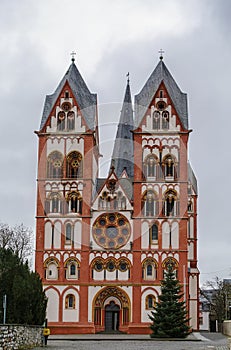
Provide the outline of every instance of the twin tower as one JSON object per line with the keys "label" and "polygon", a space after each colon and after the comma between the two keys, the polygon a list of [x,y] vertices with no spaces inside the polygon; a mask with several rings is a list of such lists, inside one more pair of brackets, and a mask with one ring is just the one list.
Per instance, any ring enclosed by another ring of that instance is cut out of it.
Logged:
{"label": "twin tower", "polygon": [[197,265],[197,181],[188,160],[188,142],[190,130],[188,124],[187,95],[180,90],[161,57],[159,62],[140,92],[135,98],[133,107],[128,79],[113,151],[110,169],[107,178],[99,178],[99,160],[101,153],[98,126],[97,95],[90,92],[73,59],[69,68],[53,94],[46,96],[38,137],[38,164],[36,234],[36,270],[40,274],[48,300],[47,317],[49,326],[53,334],[111,332],[121,331],[132,334],[149,334],[149,315],[160,295],[160,283],[169,264],[173,266],[176,276],[181,283],[192,329],[199,330],[199,310],[198,306],[199,276]]}

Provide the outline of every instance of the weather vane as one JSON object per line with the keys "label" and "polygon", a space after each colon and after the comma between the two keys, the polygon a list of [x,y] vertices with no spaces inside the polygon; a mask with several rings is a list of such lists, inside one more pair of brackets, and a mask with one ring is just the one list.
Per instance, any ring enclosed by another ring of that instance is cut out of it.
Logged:
{"label": "weather vane", "polygon": [[73,63],[75,60],[75,58],[76,52],[72,51],[70,55],[73,57],[71,59]]}
{"label": "weather vane", "polygon": [[160,60],[163,60],[163,53],[166,52],[162,49],[159,50],[160,55],[159,59],[160,57]]}

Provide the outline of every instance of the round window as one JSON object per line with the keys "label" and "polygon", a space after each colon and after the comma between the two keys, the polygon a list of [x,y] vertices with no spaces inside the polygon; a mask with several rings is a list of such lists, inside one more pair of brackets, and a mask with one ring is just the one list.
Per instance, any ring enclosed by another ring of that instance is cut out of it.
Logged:
{"label": "round window", "polygon": [[93,225],[93,237],[96,243],[100,246],[106,249],[117,249],[125,245],[128,241],[130,237],[130,225],[126,217],[119,213],[110,213],[106,214],[101,214],[95,221]]}

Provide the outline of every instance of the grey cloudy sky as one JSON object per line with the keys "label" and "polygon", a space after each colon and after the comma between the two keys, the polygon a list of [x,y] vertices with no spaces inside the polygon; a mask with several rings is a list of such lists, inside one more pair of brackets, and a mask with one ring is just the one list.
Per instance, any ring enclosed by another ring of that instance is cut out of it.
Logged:
{"label": "grey cloudy sky", "polygon": [[[109,155],[118,119],[126,82],[126,72],[130,72],[132,95],[139,92],[158,62],[158,52],[161,47],[165,50],[164,61],[180,87],[188,95],[190,127],[194,130],[190,137],[190,160],[198,178],[199,188],[199,262],[202,282],[215,276],[231,278],[231,261],[230,257],[231,245],[230,202],[231,192],[229,183],[231,171],[230,150],[230,137],[231,119],[229,107],[230,103],[231,55],[231,2],[227,0],[126,0],[99,0],[95,1],[61,0],[0,0],[0,158],[1,162],[0,181],[0,221],[14,225],[22,222],[28,226],[34,227],[36,187],[37,138],[33,131],[38,130],[45,96],[53,92],[70,64],[70,51],[76,50],[76,63],[90,90],[97,93],[100,107],[99,121],[103,125],[109,125],[107,134],[100,130],[104,138],[101,143],[101,153]],[[108,162],[103,158],[101,175],[105,175]]]}

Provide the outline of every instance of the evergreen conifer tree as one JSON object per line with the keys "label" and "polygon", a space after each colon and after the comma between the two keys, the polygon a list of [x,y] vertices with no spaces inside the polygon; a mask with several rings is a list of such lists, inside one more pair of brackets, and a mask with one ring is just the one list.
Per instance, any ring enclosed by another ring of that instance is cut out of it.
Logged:
{"label": "evergreen conifer tree", "polygon": [[183,294],[181,291],[181,287],[178,279],[176,279],[172,264],[167,264],[167,271],[164,278],[161,282],[161,294],[159,297],[159,302],[157,302],[154,309],[149,316],[153,324],[150,327],[152,331],[151,337],[168,338],[185,338],[189,334],[190,330],[188,323],[187,313],[184,300],[182,301]]}
{"label": "evergreen conifer tree", "polygon": [[[9,323],[28,324],[33,325],[42,325],[45,319],[47,299],[43,290],[41,280],[38,274],[30,271],[27,262],[24,263],[11,249],[0,248],[0,300],[3,300],[3,296],[7,295],[7,303],[6,322]],[[0,323],[3,318],[2,310],[0,307]]]}

